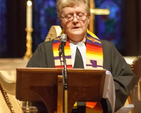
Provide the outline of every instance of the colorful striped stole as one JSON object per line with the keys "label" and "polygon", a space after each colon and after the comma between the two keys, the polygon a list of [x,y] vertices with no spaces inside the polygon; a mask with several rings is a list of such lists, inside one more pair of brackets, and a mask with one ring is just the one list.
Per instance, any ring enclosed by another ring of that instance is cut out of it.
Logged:
{"label": "colorful striped stole", "polygon": [[[88,30],[87,30],[86,47],[86,69],[95,69],[93,68],[102,69],[103,67],[103,51],[101,43],[99,38],[91,32]],[[59,57],[59,53],[58,49],[60,44],[60,36],[56,38],[53,43],[53,49],[55,65],[55,68],[61,68],[60,60]],[[100,105],[95,102],[86,102],[86,113],[96,112],[97,113],[102,113],[102,110]],[[65,56],[66,60],[67,68],[73,68],[72,66],[71,55],[70,44],[69,39],[66,43],[65,47],[64,48]],[[77,106],[77,104],[76,102],[74,106]]]}

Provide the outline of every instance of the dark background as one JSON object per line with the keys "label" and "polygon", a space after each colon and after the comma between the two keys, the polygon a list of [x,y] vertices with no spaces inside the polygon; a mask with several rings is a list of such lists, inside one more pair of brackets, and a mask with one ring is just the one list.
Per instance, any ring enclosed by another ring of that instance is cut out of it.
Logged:
{"label": "dark background", "polygon": [[[26,0],[7,0],[7,32],[6,36],[7,40],[7,50],[8,50],[5,55],[0,56],[0,57],[9,58],[18,58],[23,57],[26,51],[26,34],[25,30],[26,26]],[[127,56],[134,56],[141,55],[141,0],[124,0],[125,8],[124,12],[123,13],[123,21],[124,23],[123,28],[124,26],[123,32],[124,36],[123,40],[125,45],[124,49],[125,50],[121,52],[122,55]],[[34,1],[33,2],[34,4]]]}

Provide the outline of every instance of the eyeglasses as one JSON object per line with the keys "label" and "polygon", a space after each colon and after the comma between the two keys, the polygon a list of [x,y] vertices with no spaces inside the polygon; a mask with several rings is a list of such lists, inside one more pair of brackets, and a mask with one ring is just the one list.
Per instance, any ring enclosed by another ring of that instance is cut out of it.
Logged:
{"label": "eyeglasses", "polygon": [[59,16],[62,18],[66,20],[67,21],[72,21],[74,18],[75,16],[77,19],[77,20],[81,21],[85,20],[88,15],[88,14],[81,13],[77,13],[74,17],[74,14],[70,13],[68,14],[67,14],[64,16]]}

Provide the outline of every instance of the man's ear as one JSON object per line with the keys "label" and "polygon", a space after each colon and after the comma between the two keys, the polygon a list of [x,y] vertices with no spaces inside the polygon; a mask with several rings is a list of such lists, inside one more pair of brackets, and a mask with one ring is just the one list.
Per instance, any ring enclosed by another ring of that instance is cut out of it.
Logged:
{"label": "man's ear", "polygon": [[62,22],[62,21],[60,17],[59,20],[61,24]]}
{"label": "man's ear", "polygon": [[88,15],[88,23],[90,23],[90,15]]}
{"label": "man's ear", "polygon": [[65,26],[62,20],[62,19],[59,18],[60,23],[62,28],[66,27]]}
{"label": "man's ear", "polygon": [[59,18],[60,23],[63,28],[62,20]]}

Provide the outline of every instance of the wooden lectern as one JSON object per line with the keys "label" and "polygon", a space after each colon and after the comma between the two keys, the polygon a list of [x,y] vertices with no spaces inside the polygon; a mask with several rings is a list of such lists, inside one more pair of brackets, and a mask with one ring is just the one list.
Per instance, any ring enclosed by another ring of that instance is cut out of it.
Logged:
{"label": "wooden lectern", "polygon": [[[62,71],[61,69],[51,68],[17,68],[17,74],[16,93],[16,98],[22,101],[43,101],[47,108],[49,113],[55,113],[53,112],[58,111],[60,103],[61,105],[65,102],[62,101],[65,101],[61,95],[60,97],[61,93],[63,96],[63,85],[62,81],[59,81],[59,75],[62,75]],[[102,69],[102,70],[82,69],[78,69],[74,68],[76,69],[67,69],[67,74],[68,78],[67,83],[68,81],[68,92],[67,90],[68,96],[68,113],[71,113],[71,111],[75,102],[80,102],[78,101],[86,102],[84,101],[95,102],[99,102],[102,98],[104,88],[104,84],[106,75],[106,70]]]}

